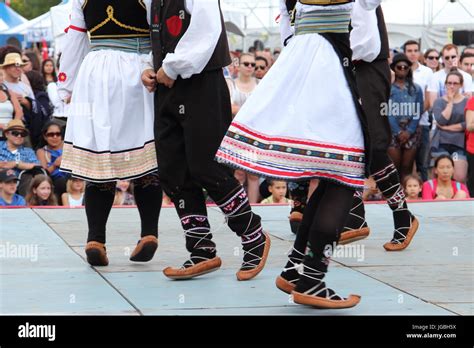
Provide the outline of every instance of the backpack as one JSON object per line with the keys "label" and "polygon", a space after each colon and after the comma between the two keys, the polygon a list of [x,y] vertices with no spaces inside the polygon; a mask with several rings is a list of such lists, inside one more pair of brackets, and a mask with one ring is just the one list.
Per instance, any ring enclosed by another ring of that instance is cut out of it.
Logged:
{"label": "backpack", "polygon": [[40,141],[42,135],[41,134],[44,125],[52,119],[53,108],[51,104],[48,96],[46,92],[39,92],[35,94],[35,100],[29,99],[31,103],[31,110],[24,110],[24,115],[27,127],[30,132],[30,136],[33,148],[37,147]]}

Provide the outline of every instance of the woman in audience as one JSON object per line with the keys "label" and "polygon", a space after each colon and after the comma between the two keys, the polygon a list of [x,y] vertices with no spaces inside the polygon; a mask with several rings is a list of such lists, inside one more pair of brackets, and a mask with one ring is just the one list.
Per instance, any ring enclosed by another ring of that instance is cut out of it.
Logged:
{"label": "woman in audience", "polygon": [[85,181],[77,178],[71,177],[67,182],[66,188],[66,192],[62,194],[61,199],[63,206],[73,207],[80,206],[84,206],[83,201],[85,189]]}
{"label": "woman in audience", "polygon": [[433,70],[433,72],[436,72],[440,70],[440,56],[439,52],[435,49],[429,49],[425,52],[424,57],[424,59],[425,65]]}
{"label": "woman in audience", "polygon": [[420,117],[423,111],[423,92],[420,86],[414,83],[413,78],[413,74],[411,69],[412,63],[405,54],[399,54],[394,57],[391,67],[395,74],[395,81],[392,85],[388,111],[389,121],[392,133],[392,140],[388,148],[388,152],[395,166],[398,170],[400,174],[401,180],[412,172],[417,150],[420,144],[421,138],[421,133],[418,127]]}
{"label": "woman in audience", "polygon": [[[245,53],[239,57],[238,78],[234,80],[228,78],[226,81],[228,85],[231,98],[232,108],[232,114],[236,115],[257,86],[258,80],[254,77],[256,64],[255,56],[253,54]],[[259,180],[258,176],[247,173],[241,170],[235,170],[235,176],[241,185],[247,186],[247,192],[250,203],[258,203],[260,200],[259,185]]]}
{"label": "woman in audience", "polygon": [[49,83],[53,82],[55,83],[58,81],[54,61],[51,59],[47,59],[43,61],[41,73],[42,74],[46,87]]}
{"label": "woman in audience", "polygon": [[7,87],[3,84],[4,80],[4,73],[2,68],[0,68],[0,140],[4,140],[3,130],[9,122],[13,119],[17,119],[22,120],[23,116],[23,111],[18,101],[17,95],[13,92],[9,91]]}
{"label": "woman in audience", "polygon": [[465,132],[466,128],[465,115],[465,110],[467,103],[467,98],[460,92],[464,82],[463,75],[454,68],[447,75],[445,83],[447,94],[434,102],[433,111],[433,115],[438,127],[432,141],[432,156],[437,157],[443,154],[450,155],[454,161],[454,180],[466,183],[467,169],[467,157],[465,147]]}
{"label": "woman in audience", "polygon": [[60,125],[56,121],[51,121],[45,125],[42,132],[44,145],[38,149],[36,153],[42,167],[48,172],[52,179],[55,187],[55,193],[59,199],[65,191],[66,193],[67,174],[59,170],[61,164],[63,147],[63,136]]}
{"label": "woman in audience", "polygon": [[454,180],[453,181],[454,169],[454,162],[450,155],[442,155],[436,159],[434,171],[435,179],[429,180],[423,184],[422,193],[423,200],[438,200],[461,199],[465,199],[470,197],[467,189],[465,185]]}
{"label": "woman in audience", "polygon": [[468,161],[468,173],[467,184],[469,191],[471,197],[474,196],[474,97],[471,97],[468,102],[466,108],[465,114],[466,128],[466,149]]}
{"label": "woman in audience", "polygon": [[26,202],[28,206],[57,206],[58,204],[57,199],[53,192],[53,183],[50,177],[41,174],[34,177],[31,183],[30,189],[26,197]]}

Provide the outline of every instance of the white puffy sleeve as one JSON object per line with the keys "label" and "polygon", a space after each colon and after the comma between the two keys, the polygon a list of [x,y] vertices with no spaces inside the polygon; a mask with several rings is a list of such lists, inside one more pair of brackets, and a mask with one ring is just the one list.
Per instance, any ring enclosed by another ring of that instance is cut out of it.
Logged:
{"label": "white puffy sleeve", "polygon": [[163,70],[169,77],[175,80],[179,75],[184,79],[191,77],[192,75],[201,73],[209,61],[216,47],[222,31],[221,20],[221,15],[218,1],[214,0],[186,0],[186,7],[191,14],[191,21],[188,28],[176,47],[175,52],[167,55],[163,62]]}
{"label": "white puffy sleeve", "polygon": [[357,0],[364,9],[368,11],[376,9],[380,4],[381,4],[382,0]]}
{"label": "white puffy sleeve", "polygon": [[72,10],[70,18],[70,25],[66,30],[66,40],[65,38],[60,61],[60,71],[58,77],[58,92],[61,99],[65,99],[71,96],[76,77],[83,60],[90,50],[90,43],[87,31],[82,8],[85,0],[72,0]]}
{"label": "white puffy sleeve", "polygon": [[294,28],[291,24],[291,20],[289,12],[289,11],[293,9],[287,9],[286,2],[285,0],[280,0],[280,31],[282,47],[286,46],[285,45],[285,41],[289,38],[294,35]]}

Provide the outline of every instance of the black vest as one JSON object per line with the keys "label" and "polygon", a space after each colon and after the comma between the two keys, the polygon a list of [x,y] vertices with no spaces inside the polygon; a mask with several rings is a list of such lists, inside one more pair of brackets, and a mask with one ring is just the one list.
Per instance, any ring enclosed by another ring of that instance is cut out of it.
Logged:
{"label": "black vest", "polygon": [[91,39],[126,38],[149,37],[150,33],[149,26],[147,20],[147,13],[146,8],[142,0],[92,0],[84,2],[83,11],[87,29],[91,35]]}
{"label": "black vest", "polygon": [[[151,32],[154,61],[154,66],[157,71],[161,67],[163,61],[168,53],[174,53],[176,47],[188,28],[191,20],[191,15],[187,13],[185,5],[185,0],[153,0],[151,11]],[[221,34],[212,56],[203,71],[208,71],[221,69],[231,64],[231,58],[229,52],[229,47],[222,12],[221,13]]]}
{"label": "black vest", "polygon": [[389,48],[389,41],[385,22],[383,12],[381,6],[380,6],[376,9],[376,13],[380,38],[381,44],[381,49],[379,54],[376,60],[384,60],[389,58],[390,57]]}

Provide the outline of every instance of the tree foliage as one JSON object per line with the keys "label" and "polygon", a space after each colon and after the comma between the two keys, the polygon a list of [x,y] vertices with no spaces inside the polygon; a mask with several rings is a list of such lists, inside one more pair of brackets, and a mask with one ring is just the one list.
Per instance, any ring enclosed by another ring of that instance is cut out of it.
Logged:
{"label": "tree foliage", "polygon": [[11,0],[11,8],[27,19],[32,19],[44,13],[48,12],[51,7],[57,5],[62,2],[59,0]]}

